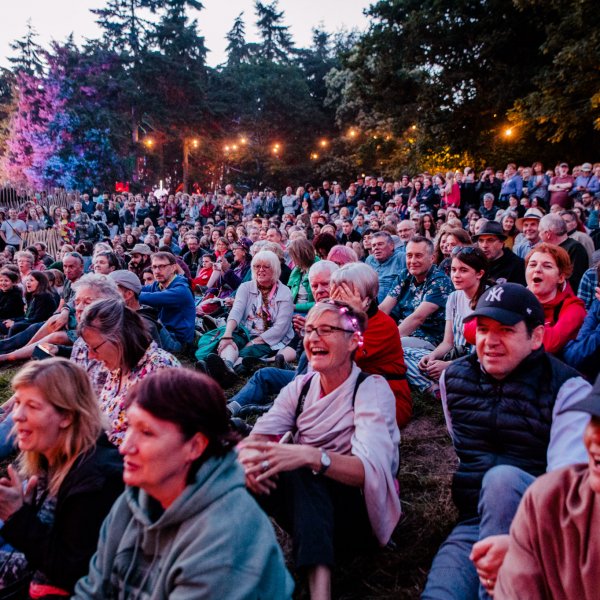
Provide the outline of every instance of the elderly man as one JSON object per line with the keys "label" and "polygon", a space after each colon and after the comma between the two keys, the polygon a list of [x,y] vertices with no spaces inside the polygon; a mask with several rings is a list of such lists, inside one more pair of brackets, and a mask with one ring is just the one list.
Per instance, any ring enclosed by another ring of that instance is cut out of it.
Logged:
{"label": "elderly man", "polygon": [[527,210],[522,218],[517,220],[517,226],[522,232],[524,239],[517,246],[513,248],[514,253],[524,260],[530,250],[542,242],[539,235],[539,224],[541,219],[544,215],[538,208],[532,207]]}
{"label": "elderly man", "polygon": [[490,268],[489,273],[490,277],[499,283],[507,282],[518,283],[522,285],[526,285],[524,260],[503,245],[507,237],[504,232],[500,223],[493,221],[488,221],[481,227],[476,235],[472,236],[473,240],[488,258]]}
{"label": "elderly man", "polygon": [[[244,413],[263,411],[271,395],[277,394],[282,388],[293,380],[296,375],[306,372],[307,364],[306,359],[301,356],[296,371],[282,368],[264,367],[257,370],[243,388],[228,402],[228,409],[234,417]],[[316,263],[310,268],[308,276],[312,294],[316,302],[324,301],[329,298],[330,282],[331,275],[340,268],[331,261],[324,260]],[[303,326],[304,317],[296,317],[294,321],[294,326],[297,331]],[[197,368],[204,370],[204,365],[200,364]],[[283,366],[283,362],[276,361],[277,365]]]}
{"label": "elderly man", "polygon": [[434,263],[434,247],[432,241],[422,236],[414,236],[406,245],[406,260],[407,268],[398,274],[389,293],[380,305],[381,310],[399,320],[399,330],[403,347],[422,348],[432,350],[442,341],[445,327],[445,308],[448,295],[453,289],[451,281]]}
{"label": "elderly man", "polygon": [[453,362],[440,378],[440,390],[447,424],[459,461],[452,485],[453,499],[459,511],[459,522],[435,556],[422,599],[427,600],[476,600],[485,591],[493,591],[498,570],[507,548],[505,537],[526,488],[542,473],[585,460],[585,452],[581,438],[588,419],[585,415],[563,412],[590,393],[590,385],[574,370],[544,351],[543,344],[545,316],[542,306],[531,292],[518,284],[505,283],[488,289],[479,299],[476,309],[467,319],[476,319],[476,352]]}
{"label": "elderly man", "polygon": [[406,261],[404,253],[400,248],[396,249],[391,235],[385,231],[375,231],[370,237],[370,253],[365,262],[375,270],[378,275],[379,281],[379,286],[378,302],[380,303],[384,300],[395,281],[398,275],[406,266]]}
{"label": "elderly man", "polygon": [[574,291],[578,290],[581,279],[589,266],[589,258],[585,249],[579,242],[568,236],[567,230],[567,226],[562,217],[556,214],[547,214],[540,221],[539,231],[541,240],[545,242],[559,246],[568,252],[573,267],[573,271],[569,281],[571,287]]}
{"label": "elderly man", "polygon": [[401,241],[401,245],[405,247],[409,240],[415,235],[416,231],[416,227],[415,222],[409,219],[401,220],[397,227],[397,233]]}
{"label": "elderly man", "polygon": [[479,212],[483,218],[490,220],[494,220],[497,212],[498,212],[498,208],[495,204],[494,197],[492,193],[486,193],[483,198],[483,202],[479,209]]}

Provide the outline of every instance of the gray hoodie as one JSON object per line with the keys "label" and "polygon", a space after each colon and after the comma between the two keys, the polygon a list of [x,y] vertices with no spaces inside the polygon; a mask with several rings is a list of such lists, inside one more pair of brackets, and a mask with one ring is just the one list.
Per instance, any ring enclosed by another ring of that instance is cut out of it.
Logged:
{"label": "gray hoodie", "polygon": [[269,520],[246,490],[243,471],[237,462],[235,452],[229,452],[225,457],[208,459],[199,469],[194,482],[163,512],[146,493],[136,488],[127,488],[115,504],[102,526],[98,548],[90,563],[90,573],[76,584],[74,599],[175,600],[216,599],[229,600],[272,599],[283,600],[291,598],[294,583],[285,567],[282,555]]}

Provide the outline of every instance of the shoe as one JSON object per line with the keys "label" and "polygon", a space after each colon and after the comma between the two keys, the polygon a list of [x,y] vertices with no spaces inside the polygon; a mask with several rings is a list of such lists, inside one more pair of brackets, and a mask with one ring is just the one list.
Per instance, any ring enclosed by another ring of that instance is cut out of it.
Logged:
{"label": "shoe", "polygon": [[207,369],[206,362],[203,360],[199,360],[194,363],[194,368],[200,372],[205,374],[209,374]]}
{"label": "shoe", "polygon": [[232,417],[229,421],[232,428],[244,437],[247,437],[252,431],[252,427],[246,423],[243,419]]}
{"label": "shoe", "polygon": [[241,363],[247,371],[250,371],[256,368],[259,364],[264,364],[262,360],[260,358],[252,357],[243,357]]}
{"label": "shoe", "polygon": [[235,416],[246,418],[250,416],[258,415],[259,416],[269,411],[273,404],[269,403],[261,405],[255,404],[248,404],[240,407]]}
{"label": "shoe", "polygon": [[285,357],[281,354],[277,354],[275,357],[274,362],[274,366],[279,369],[286,370],[294,370],[293,366],[288,363],[285,359]]}
{"label": "shoe", "polygon": [[240,379],[234,370],[231,364],[225,361],[217,354],[214,353],[207,356],[205,363],[208,374],[212,376],[221,386],[223,389],[227,389],[240,382]]}

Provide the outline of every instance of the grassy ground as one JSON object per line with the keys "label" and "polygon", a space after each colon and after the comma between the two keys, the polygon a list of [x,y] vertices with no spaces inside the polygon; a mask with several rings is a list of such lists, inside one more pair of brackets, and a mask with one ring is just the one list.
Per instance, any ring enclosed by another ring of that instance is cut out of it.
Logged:
{"label": "grassy ground", "polygon": [[[441,407],[429,397],[416,395],[414,399],[414,418],[402,432],[401,451],[401,466],[399,476],[402,504],[404,515],[393,536],[394,547],[383,549],[371,555],[357,557],[351,562],[339,565],[334,576],[334,598],[341,600],[411,600],[419,598],[433,555],[453,525],[455,514],[449,495],[451,475],[456,467],[456,459],[445,429]],[[10,397],[10,381],[18,368],[12,367],[0,370],[0,404]],[[308,598],[306,586],[299,579],[295,596],[299,599]],[[279,532],[281,542],[289,558],[289,541],[283,533]],[[9,461],[5,461],[0,467],[1,472]],[[226,396],[230,396],[237,390],[229,390]]]}

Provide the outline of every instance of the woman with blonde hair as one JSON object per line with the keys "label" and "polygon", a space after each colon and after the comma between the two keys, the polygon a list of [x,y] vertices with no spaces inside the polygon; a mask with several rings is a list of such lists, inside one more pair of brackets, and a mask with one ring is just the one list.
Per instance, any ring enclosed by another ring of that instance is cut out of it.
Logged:
{"label": "woman with blonde hair", "polygon": [[[0,583],[5,591],[29,588],[29,598],[53,598],[71,595],[77,580],[87,572],[89,561],[95,549],[101,524],[122,489],[122,462],[115,447],[109,443],[104,433],[104,421],[87,375],[80,367],[65,359],[55,358],[46,361],[29,363],[12,379],[14,394],[11,400],[15,434],[20,451],[18,468],[8,467],[8,478],[0,479],[0,518],[4,522],[0,534],[12,548],[3,547],[0,551],[4,556],[3,579]],[[25,486],[21,478],[28,480]]]}

